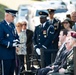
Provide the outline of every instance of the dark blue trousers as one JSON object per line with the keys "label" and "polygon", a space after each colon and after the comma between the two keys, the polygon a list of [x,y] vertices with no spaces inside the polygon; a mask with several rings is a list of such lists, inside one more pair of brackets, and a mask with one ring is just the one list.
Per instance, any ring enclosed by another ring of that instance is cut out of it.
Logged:
{"label": "dark blue trousers", "polygon": [[6,59],[8,60],[3,60],[4,73],[4,75],[14,75],[15,63],[15,59]]}
{"label": "dark blue trousers", "polygon": [[36,75],[45,75],[52,69],[48,68],[40,68],[42,69],[38,70],[38,74]]}

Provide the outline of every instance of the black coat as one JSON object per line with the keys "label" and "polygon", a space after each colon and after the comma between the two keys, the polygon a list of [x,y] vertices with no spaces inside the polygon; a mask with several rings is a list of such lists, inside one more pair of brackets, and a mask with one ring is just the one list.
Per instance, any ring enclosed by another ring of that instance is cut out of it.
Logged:
{"label": "black coat", "polygon": [[33,49],[33,40],[32,39],[33,35],[33,31],[32,31],[28,29],[26,31],[27,40],[26,44],[27,50],[27,54],[31,54]]}

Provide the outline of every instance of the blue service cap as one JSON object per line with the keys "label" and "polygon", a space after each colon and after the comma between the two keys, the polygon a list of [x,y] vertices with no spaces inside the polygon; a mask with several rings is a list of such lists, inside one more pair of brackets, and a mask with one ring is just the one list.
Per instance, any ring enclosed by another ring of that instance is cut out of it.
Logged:
{"label": "blue service cap", "polygon": [[53,13],[55,12],[55,9],[47,9],[47,11],[50,13],[48,14]]}
{"label": "blue service cap", "polygon": [[5,9],[5,12],[11,14],[12,16],[16,16],[16,14],[18,11],[17,10],[9,9]]}
{"label": "blue service cap", "polygon": [[46,11],[40,11],[39,13],[40,17],[47,17],[48,16],[48,12]]}

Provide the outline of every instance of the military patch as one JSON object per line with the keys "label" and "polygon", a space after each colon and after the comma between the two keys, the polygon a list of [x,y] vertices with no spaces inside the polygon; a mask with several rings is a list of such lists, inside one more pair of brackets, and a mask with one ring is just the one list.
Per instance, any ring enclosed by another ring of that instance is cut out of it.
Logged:
{"label": "military patch", "polygon": [[57,22],[53,24],[55,25],[53,26],[58,26],[60,24]]}
{"label": "military patch", "polygon": [[59,24],[57,21],[54,25],[54,29],[56,30],[57,28],[58,30]]}
{"label": "military patch", "polygon": [[72,60],[73,59],[73,55],[72,54],[69,58],[69,60]]}
{"label": "military patch", "polygon": [[47,32],[46,30],[43,30],[43,33],[44,35],[48,33]]}

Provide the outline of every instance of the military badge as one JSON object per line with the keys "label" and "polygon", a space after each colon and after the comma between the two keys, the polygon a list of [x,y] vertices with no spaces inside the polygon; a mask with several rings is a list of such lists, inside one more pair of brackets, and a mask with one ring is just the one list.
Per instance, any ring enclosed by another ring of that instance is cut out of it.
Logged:
{"label": "military badge", "polygon": [[47,33],[46,30],[43,30],[43,34],[46,34]]}
{"label": "military badge", "polygon": [[58,26],[58,25],[57,21],[54,25],[54,26]]}
{"label": "military badge", "polygon": [[8,37],[9,37],[9,34],[5,35]]}
{"label": "military badge", "polygon": [[59,23],[55,23],[54,26],[55,30],[58,29]]}

